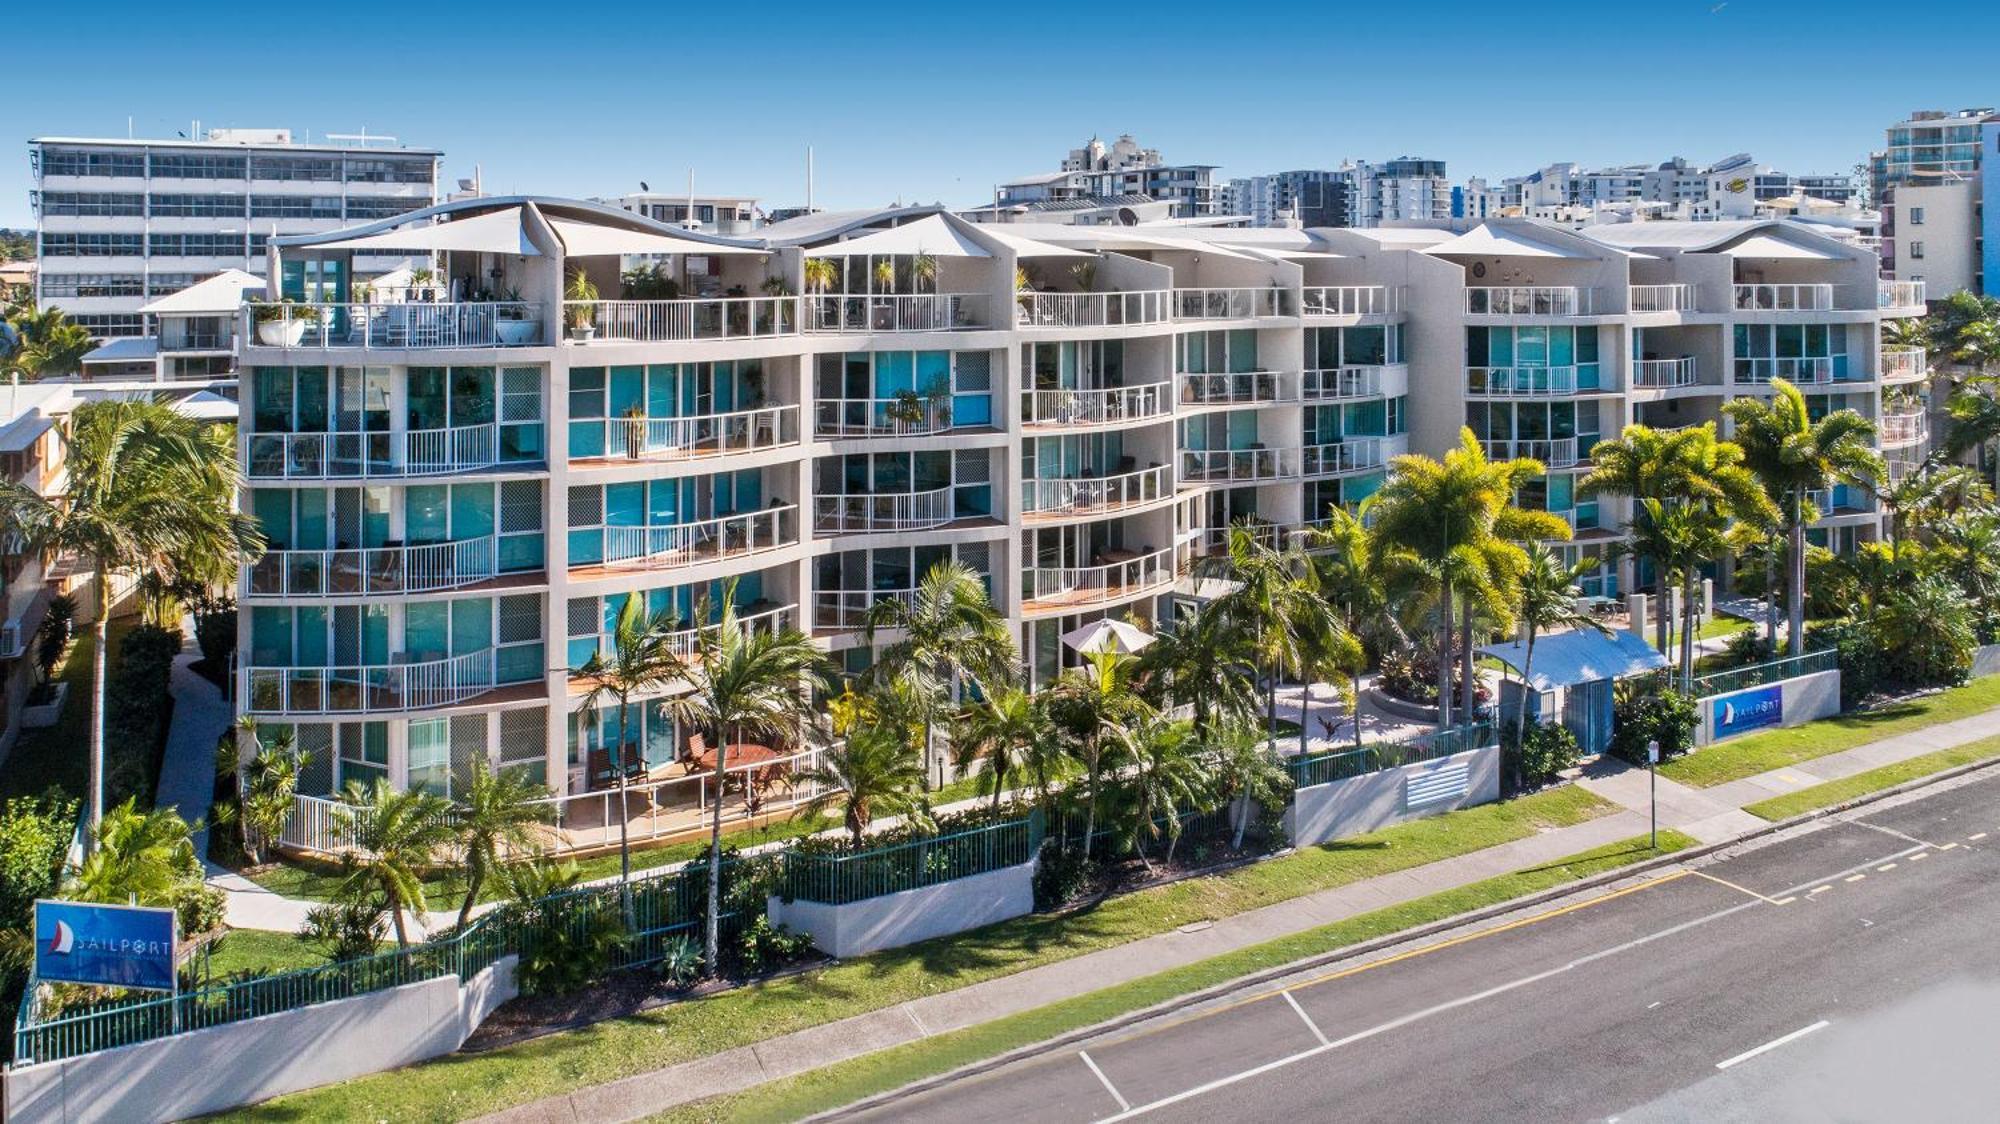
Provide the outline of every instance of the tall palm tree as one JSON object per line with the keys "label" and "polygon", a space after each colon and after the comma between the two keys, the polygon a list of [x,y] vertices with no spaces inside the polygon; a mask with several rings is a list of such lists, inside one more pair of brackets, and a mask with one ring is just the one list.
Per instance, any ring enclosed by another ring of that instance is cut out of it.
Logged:
{"label": "tall palm tree", "polygon": [[825,293],[840,283],[840,273],[838,265],[830,258],[820,257],[808,257],[803,263],[803,282],[807,293]]}
{"label": "tall palm tree", "polygon": [[1210,570],[1233,586],[1214,602],[1215,610],[1233,621],[1245,637],[1264,678],[1267,737],[1276,749],[1276,686],[1287,671],[1302,672],[1308,662],[1346,666],[1345,656],[1359,660],[1359,646],[1319,591],[1316,571],[1304,551],[1295,545],[1280,549],[1265,541],[1248,526],[1240,524],[1229,529],[1226,554],[1198,560],[1197,571]]}
{"label": "tall palm tree", "polygon": [[18,350],[9,357],[9,362],[37,380],[78,373],[84,355],[94,348],[95,342],[89,331],[58,308],[52,306],[41,310],[25,310],[9,319],[17,334]]}
{"label": "tall palm tree", "polygon": [[820,788],[795,814],[807,818],[818,817],[836,805],[841,806],[844,825],[857,848],[862,842],[867,829],[878,815],[896,815],[921,826],[930,820],[923,796],[924,771],[914,752],[899,732],[879,726],[866,726],[852,730],[842,744],[823,750],[814,766],[799,773],[798,781]]}
{"label": "tall palm tree", "polygon": [[[1345,630],[1357,639],[1373,644],[1378,653],[1402,644],[1407,640],[1391,605],[1387,577],[1379,565],[1372,531],[1360,515],[1333,504],[1324,523],[1310,532],[1308,548],[1320,591],[1339,615]],[[1354,714],[1354,742],[1358,749],[1363,741],[1358,709],[1361,676],[1366,661],[1350,666],[1349,693]],[[1372,506],[1372,501],[1364,501],[1364,508]]]}
{"label": "tall palm tree", "polygon": [[1517,614],[1524,631],[1523,661],[1520,669],[1522,692],[1516,731],[1516,744],[1524,743],[1527,729],[1528,699],[1533,690],[1532,667],[1538,635],[1560,629],[1591,628],[1602,633],[1608,630],[1588,613],[1578,609],[1579,583],[1596,565],[1595,559],[1584,559],[1573,565],[1564,563],[1559,555],[1545,544],[1537,543],[1527,548],[1526,563],[1520,574],[1516,595],[1519,601]]}
{"label": "tall palm tree", "polygon": [[1726,515],[1710,504],[1682,504],[1669,508],[1659,500],[1649,498],[1641,502],[1646,510],[1647,542],[1655,552],[1666,579],[1680,588],[1679,653],[1677,662],[1684,690],[1692,686],[1693,637],[1696,614],[1694,590],[1701,566],[1720,558],[1727,548],[1729,523]]}
{"label": "tall palm tree", "polygon": [[451,818],[466,877],[466,892],[456,923],[466,925],[487,879],[503,867],[509,854],[531,854],[540,848],[540,828],[554,818],[546,787],[531,780],[524,769],[490,770],[482,761],[475,767],[469,782],[453,801]]}
{"label": "tall palm tree", "polygon": [[1741,396],[1722,407],[1735,426],[1735,443],[1743,449],[1745,466],[1758,477],[1771,500],[1777,503],[1788,539],[1788,647],[1794,655],[1804,651],[1805,529],[1819,515],[1806,500],[1809,492],[1826,489],[1837,482],[1870,487],[1887,473],[1884,465],[1872,447],[1875,425],[1852,409],[1837,410],[1814,422],[1801,392],[1789,380],[1774,378],[1769,402]]}
{"label": "tall palm tree", "polygon": [[1003,615],[993,606],[981,576],[961,562],[938,562],[923,575],[910,599],[885,598],[872,603],[864,619],[863,642],[873,645],[877,631],[894,631],[900,634],[878,651],[873,672],[877,679],[906,678],[926,705],[922,721],[924,764],[928,776],[938,765],[933,760],[934,731],[939,720],[947,713],[953,693],[966,682],[977,684],[981,690],[997,688],[1012,678],[1016,657],[1012,634]]}
{"label": "tall palm tree", "polygon": [[1115,757],[1117,730],[1145,721],[1157,712],[1133,688],[1137,659],[1110,649],[1086,654],[1086,666],[1066,671],[1049,690],[1047,703],[1052,721],[1069,745],[1084,774],[1086,819],[1084,831],[1083,858],[1089,858],[1105,778]]}
{"label": "tall palm tree", "polygon": [[1522,509],[1514,501],[1523,483],[1543,473],[1543,464],[1530,458],[1491,461],[1470,429],[1461,429],[1460,445],[1438,460],[1415,454],[1396,457],[1387,481],[1373,498],[1374,544],[1378,563],[1388,572],[1418,576],[1436,590],[1439,613],[1439,697],[1441,726],[1451,724],[1450,676],[1454,613],[1462,614],[1465,625],[1459,648],[1463,720],[1470,721],[1475,708],[1477,684],[1472,657],[1473,622],[1478,604],[1483,601],[1491,610],[1503,608],[1497,593],[1509,587],[1526,560],[1520,543],[1542,540],[1568,540],[1572,533],[1567,521],[1551,512]]}
{"label": "tall palm tree", "polygon": [[1922,535],[1949,516],[1965,510],[1991,507],[1994,491],[1971,468],[1928,461],[1902,477],[1878,488],[1877,497],[1889,513],[1888,528],[1892,553],[1900,558],[1905,539],[1913,534]]}
{"label": "tall palm tree", "polygon": [[1144,846],[1163,832],[1156,820],[1164,816],[1167,841],[1165,860],[1170,863],[1181,831],[1180,817],[1185,809],[1195,804],[1209,782],[1206,761],[1188,723],[1170,720],[1154,715],[1133,726],[1120,727],[1117,736],[1128,767],[1119,781],[1131,819],[1128,825],[1134,848],[1148,872],[1153,868]]}
{"label": "tall palm tree", "polygon": [[643,593],[627,593],[614,626],[608,653],[601,647],[593,652],[576,672],[590,684],[580,706],[584,711],[601,716],[607,699],[615,705],[616,732],[610,743],[610,763],[618,786],[621,880],[630,881],[628,781],[636,763],[644,767],[639,745],[643,732],[632,730],[632,696],[656,693],[686,675],[686,662],[676,647],[677,619],[667,610],[649,616],[645,613]]}
{"label": "tall palm tree", "polygon": [[424,911],[427,903],[421,878],[453,836],[449,803],[444,797],[418,790],[397,792],[379,778],[367,789],[357,781],[350,781],[342,797],[347,807],[341,814],[351,828],[356,853],[341,886],[337,887],[335,897],[352,902],[377,893],[389,908],[399,947],[408,947],[404,910]]}
{"label": "tall palm tree", "polygon": [[806,744],[813,719],[812,691],[825,683],[826,656],[804,635],[790,627],[780,630],[745,628],[735,613],[735,579],[730,579],[723,590],[720,619],[698,629],[694,657],[685,670],[692,692],[669,699],[664,705],[681,723],[709,733],[715,740],[717,792],[712,800],[706,928],[707,965],[718,965],[721,861],[722,784],[727,775],[727,751],[732,742],[755,736]]}
{"label": "tall palm tree", "polygon": [[997,809],[1014,776],[1027,772],[1036,782],[1038,797],[1046,798],[1046,786],[1052,778],[1051,762],[1042,759],[1055,751],[1056,743],[1047,713],[1038,697],[1018,687],[1009,687],[993,692],[969,706],[958,722],[954,745],[958,767],[964,772],[983,759],[987,764],[984,776],[992,791],[993,807]]}
{"label": "tall palm tree", "polygon": [[264,545],[254,519],[234,511],[237,471],[232,449],[200,438],[195,424],[166,407],[147,401],[110,399],[84,404],[72,413],[66,495],[51,500],[14,481],[0,482],[0,529],[14,532],[34,551],[78,557],[91,568],[95,601],[92,625],[94,639],[89,754],[88,826],[94,828],[103,818],[104,691],[111,577],[143,569],[174,569],[178,558],[229,558],[232,563],[254,561]]}
{"label": "tall palm tree", "polygon": [[[1974,466],[1982,465],[2000,434],[2000,396],[1991,378],[1975,378],[1953,391],[1946,403],[1948,422],[1942,448],[1948,457],[1959,458],[1971,453]],[[1993,455],[1995,482],[2000,485],[2000,452]]]}
{"label": "tall palm tree", "polygon": [[1167,710],[1181,703],[1191,707],[1195,736],[1205,741],[1219,724],[1246,722],[1255,711],[1255,658],[1239,620],[1210,601],[1182,612],[1139,653],[1139,677],[1153,704]]}

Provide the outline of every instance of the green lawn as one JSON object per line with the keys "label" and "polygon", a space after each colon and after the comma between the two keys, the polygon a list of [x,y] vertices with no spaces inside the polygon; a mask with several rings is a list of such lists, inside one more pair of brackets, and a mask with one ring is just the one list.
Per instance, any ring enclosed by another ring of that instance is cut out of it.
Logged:
{"label": "green lawn", "polygon": [[1704,748],[1660,766],[1660,775],[1694,787],[1708,787],[1801,762],[1913,730],[1978,714],[2000,705],[2000,676],[1992,676],[1915,701],[1826,719],[1791,728],[1756,733]]}
{"label": "green lawn", "polygon": [[856,959],[807,974],[476,1055],[456,1055],[407,1069],[286,1097],[243,1112],[253,1118],[447,1120],[478,1115],[568,1090],[684,1061],[1172,930],[1182,925],[1224,916],[1593,819],[1615,808],[1583,790],[1569,787],[1426,819],[1226,872],[1110,899],[1093,908],[1059,916],[1030,915],[971,932]]}
{"label": "green lawn", "polygon": [[1837,804],[1958,766],[2000,757],[2000,736],[1994,736],[1802,789],[1746,806],[1744,810],[1765,819],[1775,821]]}
{"label": "green lawn", "polygon": [[[88,745],[94,636],[87,627],[81,627],[55,672],[57,680],[70,683],[69,693],[59,720],[54,727],[23,730],[0,771],[0,799],[18,796],[35,796],[55,786],[80,802],[88,785]],[[114,660],[123,635],[140,621],[137,615],[114,618],[109,625],[110,653]],[[114,767],[118,758],[131,747],[107,745],[106,777],[118,776],[120,770]],[[139,794],[142,806],[151,806],[152,791]],[[107,793],[107,805],[113,803],[112,796],[122,799],[121,794]],[[146,775],[156,775],[156,767]]]}
{"label": "green lawn", "polygon": [[1642,837],[1580,853],[1547,866],[1515,872],[1178,968],[966,1029],[877,1052],[738,1093],[692,1103],[650,1119],[675,1122],[797,1120],[966,1065],[1270,968],[1535,892],[1695,845],[1697,840],[1675,831],[1661,832],[1659,853]]}
{"label": "green lawn", "polygon": [[245,929],[229,931],[212,946],[209,952],[207,970],[211,979],[262,972],[275,973],[316,966],[326,962],[326,957],[290,934]]}

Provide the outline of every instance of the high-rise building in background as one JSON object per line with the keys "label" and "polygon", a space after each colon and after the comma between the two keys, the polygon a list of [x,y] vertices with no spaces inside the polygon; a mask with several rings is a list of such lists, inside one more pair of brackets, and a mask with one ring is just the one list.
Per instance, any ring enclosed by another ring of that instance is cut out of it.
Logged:
{"label": "high-rise building in background", "polygon": [[2000,215],[1989,198],[1984,155],[2000,153],[2000,117],[1989,107],[1953,111],[1921,110],[1885,129],[1885,148],[1870,155],[1868,165],[1872,198],[1884,215],[1881,249],[1885,276],[1925,282],[1934,299],[1962,289],[1990,294],[2000,276]]}
{"label": "high-rise building in background", "polygon": [[1214,165],[1167,164],[1158,149],[1142,148],[1128,133],[1107,146],[1094,137],[1082,148],[1070,150],[1056,172],[1025,177],[998,185],[993,213],[1017,208],[1032,211],[1057,211],[1133,201],[1154,201],[1166,204],[1170,217],[1188,219],[1217,215],[1217,190],[1213,182]]}
{"label": "high-rise building in background", "polygon": [[1438,222],[1453,218],[1453,191],[1446,178],[1444,161],[1410,157],[1403,157],[1377,164],[1350,161],[1333,170],[1298,170],[1230,180],[1223,190],[1222,213],[1249,217],[1253,226],[1370,227],[1403,222]]}
{"label": "high-rise building in background", "polygon": [[1810,221],[1814,217],[1852,211],[1854,220],[1838,224],[1872,232],[1872,219],[1861,220],[1857,187],[1851,174],[1789,174],[1739,153],[1702,167],[1678,156],[1656,165],[1637,164],[1591,169],[1569,162],[1551,164],[1527,174],[1506,178],[1493,188],[1485,179],[1470,181],[1460,190],[1454,216],[1465,218],[1500,216],[1537,218],[1578,227],[1602,222],[1660,218],[1702,221],[1728,218],[1797,217]]}

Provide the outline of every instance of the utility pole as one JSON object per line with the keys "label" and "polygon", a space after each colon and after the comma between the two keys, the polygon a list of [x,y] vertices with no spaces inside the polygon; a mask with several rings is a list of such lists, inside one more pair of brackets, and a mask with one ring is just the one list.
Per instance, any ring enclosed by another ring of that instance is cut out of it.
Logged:
{"label": "utility pole", "polygon": [[1657,740],[1649,740],[1646,747],[1649,778],[1651,828],[1650,833],[1652,850],[1658,852],[1657,829],[1657,765],[1659,760],[1660,748]]}

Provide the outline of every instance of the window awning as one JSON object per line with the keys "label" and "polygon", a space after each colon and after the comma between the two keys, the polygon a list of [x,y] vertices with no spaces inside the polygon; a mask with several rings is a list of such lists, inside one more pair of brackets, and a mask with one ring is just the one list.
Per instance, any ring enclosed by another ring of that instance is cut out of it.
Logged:
{"label": "window awning", "polygon": [[717,255],[766,254],[766,250],[754,247],[711,242],[668,234],[552,217],[549,221],[564,245],[565,254],[569,257],[662,254],[692,254]]}
{"label": "window awning", "polygon": [[[1579,629],[1537,637],[1532,657],[1531,684],[1539,692],[1606,679],[1619,679],[1668,666],[1669,660],[1640,637],[1628,631],[1616,630],[1607,634],[1591,629]],[[1504,662],[1518,674],[1527,657],[1524,643],[1515,642],[1479,647],[1479,653]]]}
{"label": "window awning", "polygon": [[1843,255],[1772,234],[1760,232],[1752,234],[1736,242],[1715,251],[1733,256],[1772,259],[1823,260],[1843,260]]}
{"label": "window awning", "polygon": [[311,249],[484,252],[529,257],[543,256],[529,237],[524,225],[524,210],[520,207],[509,207],[447,222],[400,228],[372,235],[312,244]]}

